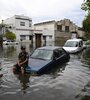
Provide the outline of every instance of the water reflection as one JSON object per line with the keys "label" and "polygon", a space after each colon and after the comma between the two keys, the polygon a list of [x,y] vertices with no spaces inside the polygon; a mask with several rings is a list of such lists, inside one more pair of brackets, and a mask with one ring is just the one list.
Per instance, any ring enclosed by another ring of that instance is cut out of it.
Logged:
{"label": "water reflection", "polygon": [[14,74],[16,77],[20,82],[22,91],[24,92],[22,93],[26,93],[26,89],[29,88],[30,83],[29,85],[30,81],[30,74],[27,74],[23,75],[19,73],[18,74]]}
{"label": "water reflection", "polygon": [[0,58],[3,57],[3,53],[2,55],[3,51],[3,47],[1,46],[0,46]]}
{"label": "water reflection", "polygon": [[44,74],[49,74],[52,75],[55,79],[59,74],[60,76],[60,72],[61,73],[64,71],[67,64],[67,63],[61,65],[60,64],[56,66],[52,67],[54,68],[49,70]]}
{"label": "water reflection", "polygon": [[79,94],[74,97],[76,98],[81,98],[81,100],[90,100],[90,80],[84,87]]}
{"label": "water reflection", "polygon": [[[21,44],[20,44],[16,46],[4,46],[2,50],[0,48],[0,56],[1,68],[0,72],[3,72],[3,76],[0,79],[0,99],[3,100],[12,100],[13,97],[15,97],[14,100],[20,100],[18,99],[27,100],[29,99],[34,100],[42,100],[42,98],[45,100],[84,100],[90,100],[90,48],[85,49],[85,50],[77,54],[72,54],[71,53],[69,62],[66,63],[62,65],[55,66],[55,68],[49,71],[50,72],[41,76],[33,76],[29,74],[27,74],[24,76],[21,75],[23,74],[14,74],[11,69],[17,58],[20,51]],[[35,45],[28,44],[26,43],[22,43],[26,45],[26,50],[30,53],[35,49]],[[46,43],[46,45],[61,45],[58,43]],[[22,93],[22,92],[25,94],[24,96]],[[21,97],[23,98],[20,98]]]}
{"label": "water reflection", "polygon": [[1,66],[2,66],[2,62],[0,61],[0,79],[3,75],[2,71],[2,67]]}
{"label": "water reflection", "polygon": [[81,100],[90,100],[90,96],[89,95],[85,95]]}
{"label": "water reflection", "polygon": [[83,56],[83,62],[88,65],[89,65],[88,67],[90,68],[90,52],[90,48],[88,48],[84,51]]}
{"label": "water reflection", "polygon": [[82,57],[83,51],[79,52],[81,53],[74,54],[70,54],[70,57],[75,60],[76,59],[77,60],[78,58],[78,60],[83,58]]}
{"label": "water reflection", "polygon": [[14,46],[7,46],[7,48],[4,48],[4,57],[9,57],[13,55],[11,54],[15,53],[13,52],[17,50],[16,49]]}

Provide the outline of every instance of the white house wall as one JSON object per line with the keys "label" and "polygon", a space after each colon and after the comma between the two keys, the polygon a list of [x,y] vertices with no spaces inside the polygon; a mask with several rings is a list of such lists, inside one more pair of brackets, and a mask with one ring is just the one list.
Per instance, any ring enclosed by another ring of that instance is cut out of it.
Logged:
{"label": "white house wall", "polygon": [[[16,34],[16,40],[19,41],[20,41],[20,35],[22,35],[26,36],[26,40],[29,40],[29,35],[32,35],[32,29],[31,31],[32,21],[29,17],[23,16],[19,15],[21,16],[17,15],[16,15],[12,17],[5,20],[4,19],[4,23],[9,25],[10,27],[11,25],[11,29],[8,29],[11,31]],[[24,22],[25,24],[25,26],[21,26],[20,23],[20,22]],[[30,25],[31,23],[31,27]]]}
{"label": "white house wall", "polygon": [[15,23],[14,16],[10,18],[6,18],[8,19],[4,20],[4,24],[6,24],[11,25],[15,27]]}
{"label": "white house wall", "polygon": [[19,37],[22,35],[26,36],[26,39],[27,40],[29,40],[29,38],[27,38],[27,36],[31,35],[30,34],[29,31],[16,30],[17,36],[17,38],[18,42],[21,38]]}
{"label": "white house wall", "polygon": [[[30,29],[29,25],[29,21],[27,20],[15,19],[15,23],[16,29]],[[25,22],[25,26],[20,26],[20,22]]]}
{"label": "white house wall", "polygon": [[[42,30],[42,35],[45,36],[46,36],[46,41],[54,41],[55,37],[54,39],[54,34],[55,28],[54,30],[55,26],[54,28],[54,23],[48,23],[46,24],[36,25],[35,24],[34,29],[38,30]],[[52,38],[49,37],[52,36]]]}

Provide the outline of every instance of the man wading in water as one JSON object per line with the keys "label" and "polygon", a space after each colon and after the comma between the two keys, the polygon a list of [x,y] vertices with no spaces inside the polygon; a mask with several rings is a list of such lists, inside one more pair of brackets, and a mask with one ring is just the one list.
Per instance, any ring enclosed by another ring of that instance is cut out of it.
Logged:
{"label": "man wading in water", "polygon": [[13,72],[17,72],[21,71],[22,74],[25,74],[25,69],[28,65],[28,60],[29,56],[27,52],[26,53],[26,48],[23,46],[21,46],[21,52],[19,53],[18,60],[16,65],[14,65],[13,70]]}

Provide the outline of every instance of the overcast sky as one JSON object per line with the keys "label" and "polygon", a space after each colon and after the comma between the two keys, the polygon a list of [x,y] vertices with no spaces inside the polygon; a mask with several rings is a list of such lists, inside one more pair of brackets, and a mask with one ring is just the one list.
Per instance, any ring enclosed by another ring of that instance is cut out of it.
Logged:
{"label": "overcast sky", "polygon": [[85,12],[81,10],[81,5],[83,2],[83,0],[0,0],[0,20],[5,19],[11,17],[15,15],[22,15],[22,14],[26,16],[30,16],[28,17],[32,18],[33,23],[41,22],[45,21],[54,20],[63,20],[64,18],[69,19],[75,23],[76,25],[81,26],[83,20],[85,16]]}

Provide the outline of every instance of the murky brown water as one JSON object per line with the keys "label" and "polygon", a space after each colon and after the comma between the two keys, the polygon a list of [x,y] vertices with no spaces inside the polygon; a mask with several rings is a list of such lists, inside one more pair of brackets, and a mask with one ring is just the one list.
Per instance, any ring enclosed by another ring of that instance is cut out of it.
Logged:
{"label": "murky brown water", "polygon": [[[0,73],[3,73],[3,75],[0,79],[0,100],[90,100],[90,48],[85,49],[84,51],[78,54],[74,54],[70,55],[70,61],[65,64],[64,63],[61,67],[60,65],[54,70],[47,74],[40,76],[35,76],[28,74],[24,76],[23,76],[19,74],[17,75],[13,74],[12,69],[13,63],[14,65],[17,60],[17,57],[20,50],[20,45],[16,45],[18,46],[4,46],[2,51],[0,48],[0,60],[1,64],[0,69]],[[31,53],[35,48],[34,46],[27,44],[25,44],[29,53]],[[47,44],[50,45],[60,45],[58,44]]]}

